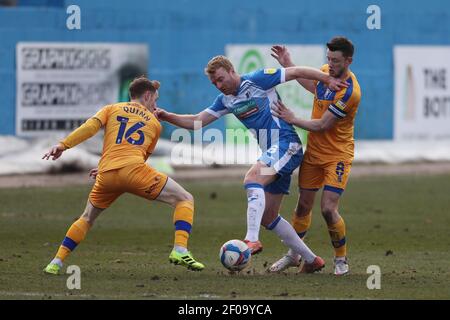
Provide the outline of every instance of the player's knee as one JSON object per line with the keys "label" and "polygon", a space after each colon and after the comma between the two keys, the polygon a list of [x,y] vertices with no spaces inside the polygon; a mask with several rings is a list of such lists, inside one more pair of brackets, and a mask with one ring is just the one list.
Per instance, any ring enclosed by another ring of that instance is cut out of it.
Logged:
{"label": "player's knee", "polygon": [[244,185],[248,184],[249,183],[260,183],[260,168],[254,167],[252,167],[246,174],[244,178]]}
{"label": "player's knee", "polygon": [[245,175],[244,180],[243,182],[244,186],[249,183],[255,183],[256,181],[256,175],[251,171],[250,171]]}
{"label": "player's knee", "polygon": [[95,215],[88,213],[90,212],[85,211],[81,216],[82,219],[85,220],[91,227],[94,224],[96,217],[97,216],[93,216]]}
{"label": "player's knee", "polygon": [[322,214],[327,223],[329,224],[333,223],[334,220],[336,220],[335,218],[338,213],[336,209],[334,207],[330,206],[324,206],[322,209]]}
{"label": "player's knee", "polygon": [[176,203],[185,201],[194,202],[194,198],[192,194],[186,191],[183,192],[179,193],[177,193],[175,201],[178,202]]}
{"label": "player's knee", "polygon": [[304,216],[308,215],[310,211],[311,211],[313,206],[313,202],[308,199],[304,199],[300,198],[298,204],[296,208],[296,214],[299,216]]}

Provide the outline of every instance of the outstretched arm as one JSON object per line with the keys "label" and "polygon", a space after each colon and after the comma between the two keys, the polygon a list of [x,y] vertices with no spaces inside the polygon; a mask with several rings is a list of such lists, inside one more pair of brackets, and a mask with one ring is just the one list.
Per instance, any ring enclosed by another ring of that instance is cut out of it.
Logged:
{"label": "outstretched arm", "polygon": [[[272,53],[271,54],[272,58],[273,57],[279,62],[282,67],[286,68],[290,67],[294,67],[295,65],[292,61],[288,50],[285,46],[275,45],[271,48]],[[315,93],[315,89],[314,80],[312,80],[301,78],[297,78],[296,81],[307,90],[314,94]]]}
{"label": "outstretched arm", "polygon": [[159,120],[168,122],[176,126],[186,129],[193,130],[199,129],[209,124],[218,118],[205,111],[205,110],[197,114],[193,115],[194,114],[182,115],[168,112],[163,109],[159,108],[155,110],[155,114]]}
{"label": "outstretched arm", "polygon": [[291,80],[300,78],[319,81],[325,83],[331,90],[335,91],[339,91],[349,86],[346,81],[334,78],[327,74],[317,69],[309,67],[299,66],[294,67],[290,67],[285,69],[285,80],[286,82]]}
{"label": "outstretched arm", "polygon": [[338,91],[349,86],[346,81],[332,77],[329,75],[317,69],[309,67],[299,66],[294,66],[290,58],[290,55],[286,47],[282,46],[273,46],[271,50],[272,50],[272,57],[278,60],[281,65],[285,67],[285,82],[295,79],[310,92],[314,93],[314,80],[322,82],[326,84],[330,89],[334,91]]}
{"label": "outstretched arm", "polygon": [[333,127],[337,120],[336,116],[334,116],[331,112],[327,110],[320,119],[306,120],[301,119],[295,117],[294,113],[284,105],[280,100],[274,103],[272,109],[274,114],[278,117],[284,120],[289,123],[308,131],[319,132],[326,131]]}
{"label": "outstretched arm", "polygon": [[66,150],[75,146],[90,138],[98,132],[102,125],[99,119],[95,118],[90,118],[82,125],[71,133],[63,140],[59,143],[51,148],[42,158],[48,160],[51,156],[53,161],[57,159],[62,155],[62,153]]}

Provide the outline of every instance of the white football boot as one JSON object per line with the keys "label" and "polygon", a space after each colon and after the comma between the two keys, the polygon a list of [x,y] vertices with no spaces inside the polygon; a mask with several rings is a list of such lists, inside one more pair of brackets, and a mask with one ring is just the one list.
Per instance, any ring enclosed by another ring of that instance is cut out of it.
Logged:
{"label": "white football boot", "polygon": [[295,256],[288,254],[287,254],[273,264],[267,271],[270,273],[278,273],[288,269],[288,268],[293,267],[299,267],[302,259],[299,255]]}
{"label": "white football boot", "polygon": [[346,257],[340,257],[338,258],[334,258],[334,275],[339,275],[337,276],[345,275],[349,273],[349,266]]}

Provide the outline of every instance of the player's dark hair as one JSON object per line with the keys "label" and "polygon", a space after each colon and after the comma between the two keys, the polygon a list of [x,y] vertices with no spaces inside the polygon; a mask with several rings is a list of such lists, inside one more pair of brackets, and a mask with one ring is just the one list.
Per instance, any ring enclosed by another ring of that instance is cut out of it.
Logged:
{"label": "player's dark hair", "polygon": [[334,37],[331,41],[327,43],[327,46],[330,51],[341,51],[344,57],[352,57],[354,53],[354,47],[352,42],[348,39],[344,37],[338,36],[339,37]]}
{"label": "player's dark hair", "polygon": [[130,83],[129,88],[129,92],[131,99],[135,99],[139,98],[147,91],[149,91],[153,93],[160,87],[160,83],[158,81],[154,80],[150,80],[148,79],[144,76],[139,76],[141,77],[136,78]]}

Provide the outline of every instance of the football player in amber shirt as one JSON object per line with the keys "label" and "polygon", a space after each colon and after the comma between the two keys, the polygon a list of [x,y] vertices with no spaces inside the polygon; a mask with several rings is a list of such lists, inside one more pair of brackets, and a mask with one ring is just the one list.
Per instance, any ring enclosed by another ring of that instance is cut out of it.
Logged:
{"label": "football player in amber shirt", "polygon": [[[312,210],[316,193],[319,189],[323,187],[321,203],[322,214],[327,224],[332,244],[335,250],[334,265],[334,275],[343,275],[349,273],[349,268],[347,258],[346,233],[345,223],[338,210],[339,200],[347,184],[354,155],[354,122],[361,96],[360,87],[355,75],[349,69],[355,48],[349,40],[343,37],[334,37],[327,45],[327,56],[328,64],[324,65],[321,70],[330,75],[347,82],[348,87],[336,92],[328,89],[322,82],[302,79],[297,80],[304,88],[314,94],[314,102],[311,120],[304,120],[295,117],[294,113],[280,102],[274,104],[274,114],[291,124],[309,131],[308,142],[303,161],[300,167],[299,178],[300,195],[293,218],[293,225],[299,236],[303,239],[310,226]],[[270,271],[279,272],[291,266],[299,265],[301,257],[290,252],[271,266]],[[284,46],[273,46],[273,55],[285,68],[293,65],[289,53]]]}
{"label": "football player in amber shirt", "polygon": [[104,128],[104,138],[102,155],[98,168],[91,171],[91,175],[95,177],[96,181],[90,193],[84,213],[69,229],[55,257],[43,271],[54,275],[59,273],[65,259],[85,237],[99,215],[107,208],[122,194],[128,192],[150,200],[157,200],[168,204],[175,208],[173,221],[175,226],[175,239],[173,249],[169,256],[169,262],[187,267],[193,270],[202,270],[204,265],[196,261],[187,249],[187,245],[192,226],[194,213],[194,198],[177,183],[164,174],[159,172],[145,163],[155,148],[161,132],[162,127],[154,113],[158,96],[159,82],[140,77],[134,80],[130,85],[129,90],[131,101],[109,105],[105,106],[92,117],[58,144],[53,147],[44,155],[43,159],[57,160],[64,151],[77,145],[95,135],[100,129]]}

